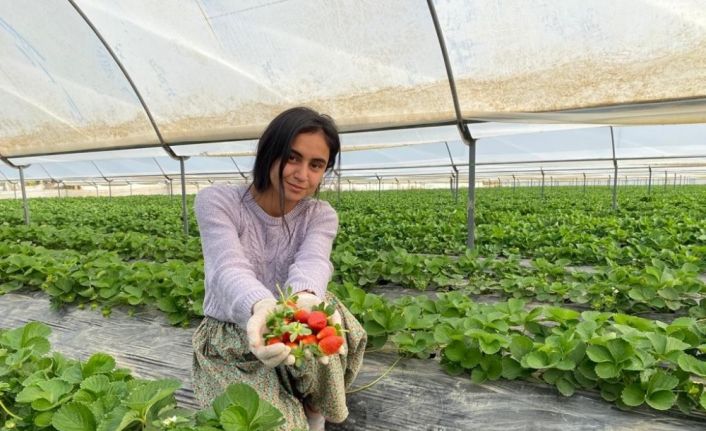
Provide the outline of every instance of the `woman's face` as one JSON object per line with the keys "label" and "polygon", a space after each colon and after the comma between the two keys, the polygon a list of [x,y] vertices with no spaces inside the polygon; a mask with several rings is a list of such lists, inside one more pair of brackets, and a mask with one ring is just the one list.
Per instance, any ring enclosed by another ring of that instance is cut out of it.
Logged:
{"label": "woman's face", "polygon": [[[304,198],[314,194],[321,181],[326,169],[330,152],[323,131],[317,131],[310,133],[302,133],[296,136],[292,143],[291,154],[285,165],[282,175],[285,205],[294,204]],[[278,175],[279,163],[274,163],[270,171],[270,179],[275,192],[279,192],[279,180]]]}

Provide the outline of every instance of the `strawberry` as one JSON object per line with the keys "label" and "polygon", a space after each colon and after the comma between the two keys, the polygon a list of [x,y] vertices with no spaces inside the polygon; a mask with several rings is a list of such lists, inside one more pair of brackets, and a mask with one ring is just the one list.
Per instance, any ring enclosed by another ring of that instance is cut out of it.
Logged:
{"label": "strawberry", "polygon": [[317,343],[317,339],[315,335],[311,334],[309,335],[304,336],[300,339],[300,343],[303,345],[315,344]]}
{"label": "strawberry", "polygon": [[285,344],[286,346],[292,348],[290,349],[295,349],[299,347],[299,344],[296,342],[285,342]]}
{"label": "strawberry", "polygon": [[329,336],[333,336],[338,335],[336,328],[332,326],[327,326],[324,328],[316,334],[316,339],[320,340]]}
{"label": "strawberry", "polygon": [[328,316],[324,312],[320,311],[312,311],[307,319],[307,323],[312,330],[317,332],[321,330],[327,326]]}
{"label": "strawberry", "polygon": [[343,337],[334,335],[326,337],[319,341],[319,347],[324,355],[332,355],[338,352],[341,346],[343,345],[344,341]]}
{"label": "strawberry", "polygon": [[310,313],[305,309],[297,309],[294,314],[294,318],[295,320],[300,322],[301,323],[307,323]]}
{"label": "strawberry", "polygon": [[266,341],[266,345],[270,346],[271,345],[284,342],[279,338],[271,338]]}

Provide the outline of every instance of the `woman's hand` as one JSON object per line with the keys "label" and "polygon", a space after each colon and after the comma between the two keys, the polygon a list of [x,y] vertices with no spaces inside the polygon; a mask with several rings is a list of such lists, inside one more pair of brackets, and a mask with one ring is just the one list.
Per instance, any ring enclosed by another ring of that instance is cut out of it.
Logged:
{"label": "woman's hand", "polygon": [[[318,305],[323,301],[317,296],[307,292],[300,292],[296,294],[298,298],[297,301],[297,307],[311,311],[313,307]],[[331,322],[334,326],[337,325],[343,329],[342,324],[342,320],[339,312],[336,309],[331,316]],[[346,339],[345,334],[343,335],[344,343],[339,349],[337,353],[341,355],[347,355],[347,350]],[[328,356],[320,356],[318,359],[319,363],[326,365],[329,363],[330,357]]]}
{"label": "woman's hand", "polygon": [[253,307],[253,313],[247,323],[246,329],[249,346],[252,353],[268,368],[273,368],[283,363],[290,365],[294,363],[294,358],[290,353],[291,349],[283,343],[279,343],[268,346],[264,343],[264,335],[267,330],[266,323],[267,317],[277,305],[275,298],[268,298],[258,301]]}

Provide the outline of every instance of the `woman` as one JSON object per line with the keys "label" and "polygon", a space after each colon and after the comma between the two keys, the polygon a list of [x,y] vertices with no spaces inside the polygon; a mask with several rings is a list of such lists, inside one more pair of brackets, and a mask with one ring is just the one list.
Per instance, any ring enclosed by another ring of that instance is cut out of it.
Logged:
{"label": "woman", "polygon": [[326,289],[333,270],[330,254],[338,226],[338,216],[328,203],[309,198],[317,193],[325,173],[333,168],[341,144],[333,119],[301,106],[283,112],[270,123],[259,140],[251,185],[238,187],[224,186],[209,187],[198,194],[194,203],[202,241],[205,271],[204,319],[193,336],[194,357],[193,384],[196,398],[205,407],[231,383],[240,382],[248,384],[283,413],[289,429],[324,429],[324,420],[341,423],[348,415],[345,394],[361,366],[366,340],[365,331],[345,307],[337,302],[334,318],[346,329],[345,342],[337,354],[330,357],[306,360],[301,367],[291,366],[290,348],[281,343],[270,346],[264,345],[265,319],[278,299],[277,286],[289,287],[298,295],[300,307],[309,308],[315,304],[333,299]]}

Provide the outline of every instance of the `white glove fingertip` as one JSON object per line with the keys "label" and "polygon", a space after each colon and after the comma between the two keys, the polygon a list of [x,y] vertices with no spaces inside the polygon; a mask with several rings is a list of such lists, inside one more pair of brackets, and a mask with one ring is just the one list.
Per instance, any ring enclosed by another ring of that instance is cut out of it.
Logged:
{"label": "white glove fingertip", "polygon": [[345,356],[348,352],[346,344],[342,345],[338,352],[339,354]]}
{"label": "white glove fingertip", "polygon": [[295,361],[295,357],[294,356],[290,354],[291,355],[287,355],[286,359],[284,363],[286,364],[284,365],[294,365]]}
{"label": "white glove fingertip", "polygon": [[328,365],[330,360],[329,356],[322,356],[320,357],[319,358],[319,363],[323,365]]}

